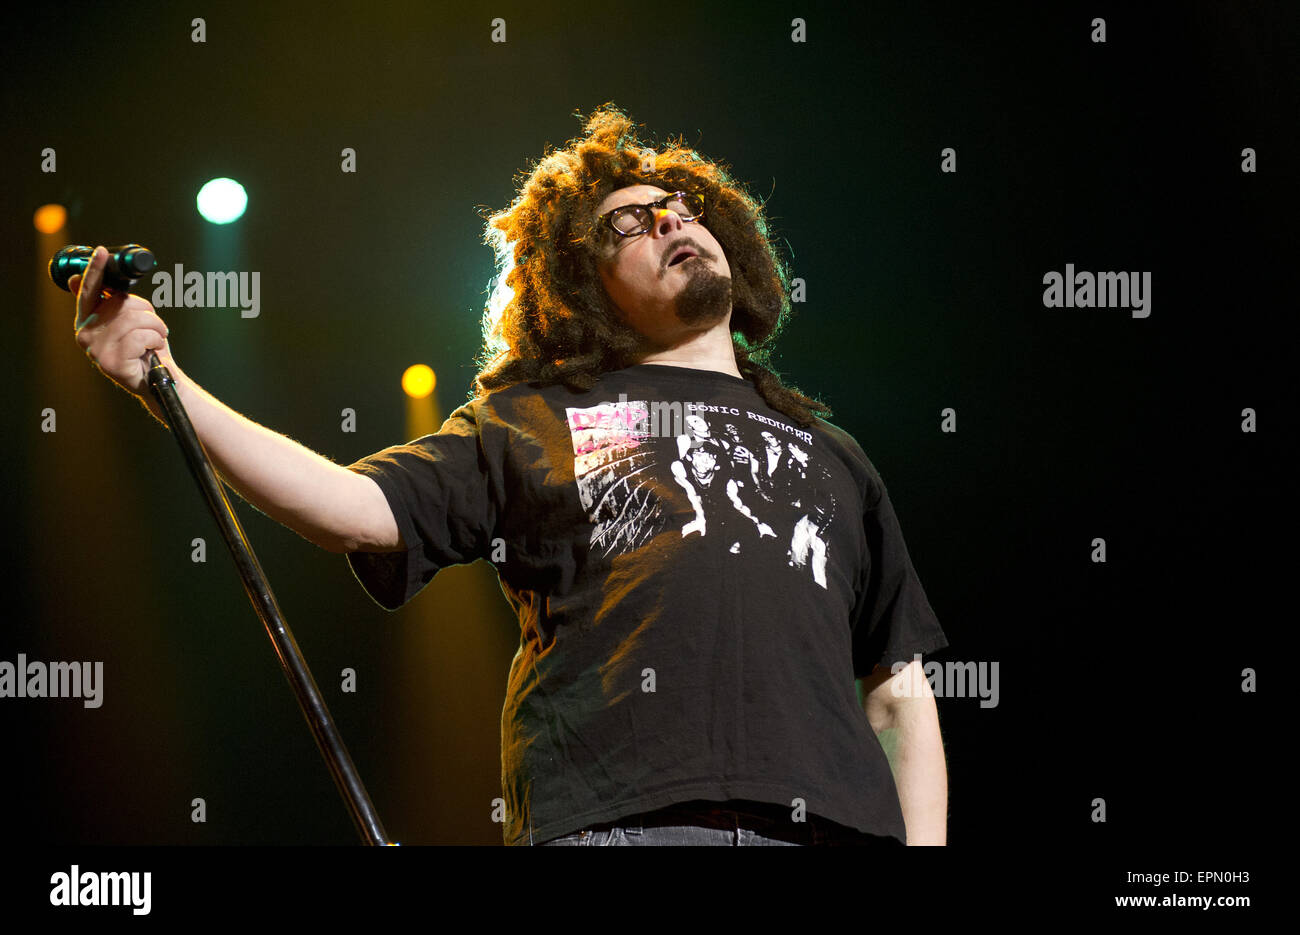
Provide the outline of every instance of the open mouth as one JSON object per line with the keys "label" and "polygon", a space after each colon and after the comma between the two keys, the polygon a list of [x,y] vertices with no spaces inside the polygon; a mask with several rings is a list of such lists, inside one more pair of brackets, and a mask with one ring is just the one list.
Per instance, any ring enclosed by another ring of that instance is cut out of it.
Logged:
{"label": "open mouth", "polygon": [[684,250],[673,257],[673,258],[668,265],[670,267],[679,265],[692,258],[697,258],[698,255],[688,250]]}

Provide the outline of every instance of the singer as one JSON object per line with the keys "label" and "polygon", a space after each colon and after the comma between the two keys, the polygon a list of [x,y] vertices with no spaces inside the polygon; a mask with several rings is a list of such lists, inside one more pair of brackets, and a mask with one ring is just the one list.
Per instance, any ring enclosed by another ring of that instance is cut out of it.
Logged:
{"label": "singer", "polygon": [[377,452],[345,468],[231,411],[185,374],[170,354],[165,324],[139,295],[100,292],[107,253],[97,248],[83,278],[74,278],[76,340],[100,370],[164,419],[148,390],[146,357],[152,349],[169,369],[196,430],[221,476],[250,503],[318,546],[343,555],[368,595],[389,611],[408,603],[443,566],[492,559],[521,627],[501,720],[506,844],[902,845],[946,843],[947,781],[937,710],[919,658],[948,644],[910,559],[886,485],[857,441],[825,419],[832,410],[783,381],[769,365],[775,341],[790,313],[789,270],[770,239],[763,209],[723,165],[705,159],[677,139],[657,151],[638,140],[632,120],[609,103],[586,118],[584,135],[537,161],[511,205],[487,219],[486,235],[499,267],[483,321],[484,345],[470,399],[450,415],[437,433]]}

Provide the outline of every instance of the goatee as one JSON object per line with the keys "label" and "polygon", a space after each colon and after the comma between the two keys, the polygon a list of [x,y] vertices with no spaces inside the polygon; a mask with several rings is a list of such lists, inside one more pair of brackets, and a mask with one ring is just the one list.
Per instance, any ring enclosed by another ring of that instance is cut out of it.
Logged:
{"label": "goatee", "polygon": [[725,319],[732,309],[732,286],[731,279],[718,273],[706,266],[702,260],[692,260],[693,269],[676,301],[676,313],[679,320],[688,325],[712,325]]}

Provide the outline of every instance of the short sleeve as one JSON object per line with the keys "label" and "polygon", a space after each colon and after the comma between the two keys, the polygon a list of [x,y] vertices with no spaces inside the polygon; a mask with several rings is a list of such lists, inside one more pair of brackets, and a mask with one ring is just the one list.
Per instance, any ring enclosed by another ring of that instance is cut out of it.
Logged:
{"label": "short sleeve", "polygon": [[385,609],[395,610],[414,598],[442,567],[471,562],[488,554],[498,511],[489,490],[489,469],[471,403],[451,413],[437,433],[377,452],[346,467],[373,479],[387,498],[406,550],[392,553],[351,552],[347,557],[352,571],[367,593]]}
{"label": "short sleeve", "polygon": [[865,586],[853,613],[853,663],[855,679],[867,677],[877,665],[889,668],[896,662],[911,662],[916,654],[925,654],[947,647],[947,640],[913,566],[887,489],[877,476],[879,495],[877,503],[865,510],[863,519],[869,557]]}

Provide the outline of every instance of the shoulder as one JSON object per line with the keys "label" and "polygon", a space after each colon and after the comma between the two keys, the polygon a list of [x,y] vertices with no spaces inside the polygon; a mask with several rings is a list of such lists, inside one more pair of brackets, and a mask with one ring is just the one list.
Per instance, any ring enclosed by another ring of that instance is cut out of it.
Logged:
{"label": "shoulder", "polygon": [[856,475],[860,474],[866,490],[865,501],[869,509],[877,503],[884,492],[884,482],[877,468],[854,436],[844,429],[819,417],[815,417],[814,430],[831,445],[849,465]]}
{"label": "shoulder", "polygon": [[558,380],[550,381],[523,381],[473,396],[462,406],[475,406],[481,411],[506,410],[541,401],[559,408],[590,398],[601,389],[599,383],[590,390],[578,390]]}
{"label": "shoulder", "polygon": [[593,405],[590,393],[584,395],[560,383],[521,382],[473,396],[463,401],[449,416],[446,424],[461,434],[476,433],[492,446],[507,445],[521,433],[530,437],[546,435],[568,422],[568,409]]}

